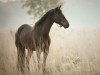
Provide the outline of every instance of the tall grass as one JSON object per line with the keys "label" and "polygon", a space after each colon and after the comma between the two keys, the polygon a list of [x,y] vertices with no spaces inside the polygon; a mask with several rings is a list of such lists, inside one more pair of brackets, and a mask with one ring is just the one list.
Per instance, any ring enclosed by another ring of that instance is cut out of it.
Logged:
{"label": "tall grass", "polygon": [[[68,29],[64,30],[63,28],[52,28],[51,32],[50,33],[51,38],[51,42],[49,54],[47,59],[46,68],[46,75],[100,75],[100,32],[100,28],[80,29]],[[17,51],[14,42],[14,36],[15,30],[10,30],[8,31],[1,31],[0,34],[0,75],[17,75],[16,65],[17,59]],[[30,65],[31,73],[32,75],[36,75],[38,74],[37,67],[37,59],[35,51],[32,57],[31,56]],[[41,64],[42,62],[42,54],[41,56]]]}

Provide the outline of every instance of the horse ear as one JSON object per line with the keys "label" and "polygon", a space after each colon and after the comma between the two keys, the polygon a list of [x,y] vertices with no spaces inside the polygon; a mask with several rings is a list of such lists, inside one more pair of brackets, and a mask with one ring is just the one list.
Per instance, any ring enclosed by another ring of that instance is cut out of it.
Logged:
{"label": "horse ear", "polygon": [[58,8],[60,9],[61,8],[61,4]]}
{"label": "horse ear", "polygon": [[61,7],[61,5],[57,7],[56,6],[55,10],[59,10]]}

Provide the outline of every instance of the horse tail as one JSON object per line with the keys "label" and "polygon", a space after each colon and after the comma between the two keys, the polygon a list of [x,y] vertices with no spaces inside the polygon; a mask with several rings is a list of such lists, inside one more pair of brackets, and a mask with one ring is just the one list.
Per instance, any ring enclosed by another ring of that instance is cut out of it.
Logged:
{"label": "horse tail", "polygon": [[20,34],[23,28],[22,25],[18,30],[15,35],[15,44],[17,48],[17,69],[22,72],[24,72],[25,64],[25,47],[23,47],[20,41]]}

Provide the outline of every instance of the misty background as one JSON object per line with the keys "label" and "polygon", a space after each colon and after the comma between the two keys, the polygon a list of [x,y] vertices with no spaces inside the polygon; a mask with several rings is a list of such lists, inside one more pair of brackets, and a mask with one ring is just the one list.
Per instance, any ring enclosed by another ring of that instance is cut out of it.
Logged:
{"label": "misty background", "polygon": [[[100,0],[87,0],[89,1],[85,0],[64,0],[64,5],[63,3],[62,9],[63,13],[67,19],[69,21],[70,25],[71,28],[80,27],[100,27]],[[22,8],[22,3],[18,0],[0,0],[0,29],[4,29],[15,28],[15,29],[19,27],[21,25],[26,23],[28,24],[32,24],[34,25],[32,16],[31,16],[27,14],[27,10],[26,8]],[[39,19],[38,17],[37,21]]]}
{"label": "misty background", "polygon": [[[61,9],[62,9],[63,13],[68,21],[69,21],[70,26],[66,29],[58,27],[56,24],[54,24],[50,31],[51,42],[49,55],[48,56],[46,66],[46,75],[100,75],[100,0],[64,0],[64,3]],[[27,11],[29,9],[25,8],[22,8],[22,4],[23,5],[20,1],[21,0],[0,0],[0,75],[18,75],[16,64],[17,64],[17,50],[15,44],[15,33],[18,27],[26,23],[31,25],[32,27],[36,21],[34,21],[33,16],[28,14]],[[38,75],[37,59],[35,51],[32,56],[30,61],[30,65],[31,75]],[[57,1],[55,0],[44,0],[47,1]],[[39,0],[33,0],[36,1],[41,1]],[[41,18],[37,18],[37,20],[39,19]],[[28,75],[30,74],[25,74]],[[30,0],[26,0],[28,1]]]}

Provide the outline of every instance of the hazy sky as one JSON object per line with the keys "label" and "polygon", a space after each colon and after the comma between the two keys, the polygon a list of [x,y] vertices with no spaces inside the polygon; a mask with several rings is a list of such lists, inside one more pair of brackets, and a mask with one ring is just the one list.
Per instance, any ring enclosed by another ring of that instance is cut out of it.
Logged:
{"label": "hazy sky", "polygon": [[66,18],[67,16],[69,20],[71,25],[76,26],[100,26],[100,0],[66,0],[66,5],[65,3],[64,10],[66,12],[64,12],[66,16]]}
{"label": "hazy sky", "polygon": [[[65,0],[65,3],[63,7],[61,8],[63,8],[63,12],[65,16],[68,20],[70,24],[71,27],[81,27],[85,26],[92,27],[100,26],[100,0]],[[0,4],[0,28],[2,28],[11,27],[9,26],[14,27],[16,26],[17,27],[24,23],[28,23],[30,24],[32,23],[32,19],[26,12],[26,10],[21,8],[21,3],[15,2],[13,2],[16,0],[10,0],[8,1],[13,1],[12,3],[7,2],[5,2],[9,0],[0,0],[1,1]],[[3,3],[1,2],[3,1]]]}

